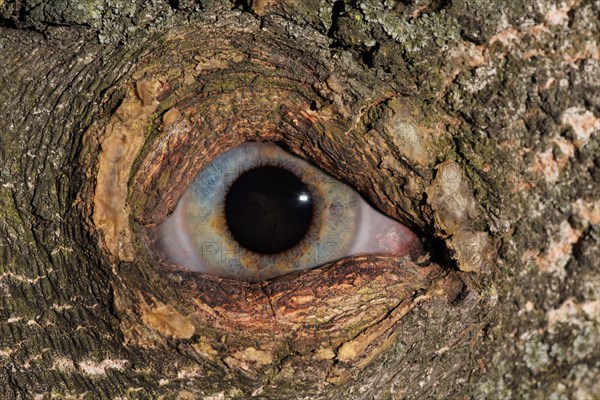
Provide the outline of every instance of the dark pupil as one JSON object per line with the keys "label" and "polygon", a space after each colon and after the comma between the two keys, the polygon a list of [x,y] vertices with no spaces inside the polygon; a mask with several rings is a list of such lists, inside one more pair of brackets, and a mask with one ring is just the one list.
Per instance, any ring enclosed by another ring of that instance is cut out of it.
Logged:
{"label": "dark pupil", "polygon": [[307,187],[297,176],[283,168],[271,166],[266,166],[252,169],[240,175],[238,179],[234,182],[226,196],[225,207],[226,221],[233,236],[240,245],[253,252],[264,254],[273,254],[282,252],[292,247],[301,241],[305,235],[311,223],[313,212],[313,199]]}

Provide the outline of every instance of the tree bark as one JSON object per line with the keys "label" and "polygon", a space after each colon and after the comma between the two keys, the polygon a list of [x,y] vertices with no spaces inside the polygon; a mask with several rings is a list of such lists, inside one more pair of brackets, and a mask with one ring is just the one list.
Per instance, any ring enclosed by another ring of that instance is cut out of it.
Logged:
{"label": "tree bark", "polygon": [[[48,398],[283,399],[409,399],[436,398],[595,399],[600,391],[600,197],[599,192],[600,132],[600,3],[586,0],[524,2],[406,1],[255,0],[251,1],[138,0],[121,4],[110,0],[41,3],[31,0],[0,1],[0,399]],[[147,229],[163,221],[195,175],[220,153],[247,140],[273,140],[350,184],[385,213],[409,225],[423,236],[427,253],[409,260],[385,256],[359,256],[263,282],[245,283],[191,273],[156,258],[148,247]]]}

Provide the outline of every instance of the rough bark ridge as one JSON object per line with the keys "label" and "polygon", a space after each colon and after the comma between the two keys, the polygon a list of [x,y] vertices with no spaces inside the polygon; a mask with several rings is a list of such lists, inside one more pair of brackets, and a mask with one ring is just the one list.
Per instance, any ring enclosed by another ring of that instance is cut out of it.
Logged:
{"label": "rough bark ridge", "polygon": [[[600,47],[600,3],[591,1],[540,2],[392,1],[163,1],[159,0],[63,2],[0,1],[0,389],[2,398],[284,398],[363,399],[470,398],[593,399],[600,390],[600,270],[600,197],[598,193],[600,154]],[[189,274],[155,259],[147,250],[143,226],[155,224],[168,214],[190,178],[221,151],[249,139],[275,140],[357,188],[385,213],[406,222],[447,249],[447,256],[405,261],[382,257],[360,257],[256,285]],[[109,199],[101,193],[120,193]]]}

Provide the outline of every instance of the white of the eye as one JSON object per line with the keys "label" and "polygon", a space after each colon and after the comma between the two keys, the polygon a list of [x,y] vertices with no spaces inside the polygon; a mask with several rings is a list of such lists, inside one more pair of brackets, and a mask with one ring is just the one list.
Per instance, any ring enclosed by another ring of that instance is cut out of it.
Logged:
{"label": "white of the eye", "polygon": [[184,196],[174,211],[172,215],[156,228],[158,249],[167,255],[169,260],[178,265],[185,266],[189,269],[194,271],[208,273],[214,273],[207,263],[202,261],[198,251],[190,238],[190,234],[186,231],[185,216],[183,208],[185,193]]}
{"label": "white of the eye", "polygon": [[359,201],[360,215],[355,242],[345,256],[351,256],[365,254],[373,254],[408,255],[420,242],[417,235],[407,227],[377,210],[361,198]]}

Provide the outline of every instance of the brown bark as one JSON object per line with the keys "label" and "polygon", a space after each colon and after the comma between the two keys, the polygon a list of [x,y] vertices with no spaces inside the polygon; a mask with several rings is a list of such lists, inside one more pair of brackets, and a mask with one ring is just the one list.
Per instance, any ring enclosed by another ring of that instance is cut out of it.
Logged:
{"label": "brown bark", "polygon": [[[484,398],[594,398],[598,390],[600,306],[598,165],[600,161],[598,5],[586,1],[522,3],[327,1],[180,2],[140,1],[124,6],[105,1],[41,4],[25,0],[0,2],[0,289],[0,385],[4,398],[296,398],[351,399]],[[378,256],[357,257],[261,283],[243,283],[187,272],[158,259],[149,251],[144,228],[162,222],[196,173],[221,152],[246,140],[274,140],[353,186],[382,211],[412,226],[427,239],[429,255],[407,260]]]}

